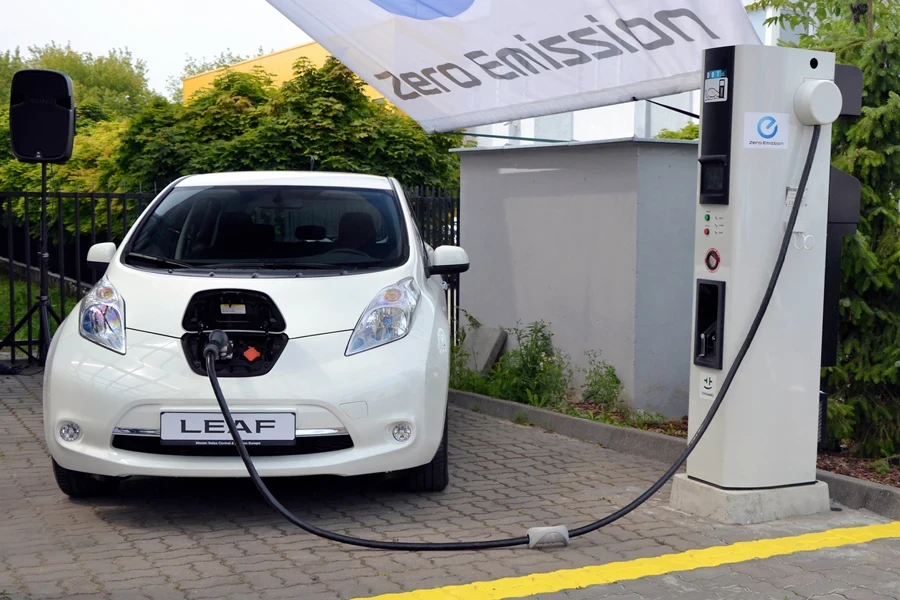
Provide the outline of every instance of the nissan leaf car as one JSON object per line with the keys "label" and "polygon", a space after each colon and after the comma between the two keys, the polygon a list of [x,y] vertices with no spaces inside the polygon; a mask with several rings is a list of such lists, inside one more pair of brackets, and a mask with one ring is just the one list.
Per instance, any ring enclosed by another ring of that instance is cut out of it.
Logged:
{"label": "nissan leaf car", "polygon": [[170,185],[148,206],[119,246],[106,242],[90,247],[88,263],[105,274],[65,319],[53,337],[44,374],[43,402],[46,439],[59,489],[73,497],[115,493],[120,479],[131,476],[200,477],[247,477],[215,398],[202,353],[211,331],[223,330],[234,344],[230,358],[216,362],[216,373],[240,434],[262,477],[322,475],[349,476],[390,473],[418,491],[440,491],[448,484],[447,399],[451,339],[443,284],[444,276],[468,270],[467,253],[455,246],[429,247],[420,235],[401,187],[393,178],[333,173],[253,172],[186,176]]}

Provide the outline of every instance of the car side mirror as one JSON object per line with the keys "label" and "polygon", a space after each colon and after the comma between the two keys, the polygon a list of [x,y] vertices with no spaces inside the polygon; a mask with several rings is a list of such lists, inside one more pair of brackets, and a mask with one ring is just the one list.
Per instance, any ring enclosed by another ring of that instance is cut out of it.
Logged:
{"label": "car side mirror", "polygon": [[463,273],[469,269],[469,259],[467,254],[463,248],[455,246],[444,245],[435,249],[431,256],[429,267],[430,274],[435,275],[443,275]]}
{"label": "car side mirror", "polygon": [[87,263],[90,269],[100,271],[105,271],[116,252],[116,243],[108,242],[94,244],[90,248],[87,255]]}

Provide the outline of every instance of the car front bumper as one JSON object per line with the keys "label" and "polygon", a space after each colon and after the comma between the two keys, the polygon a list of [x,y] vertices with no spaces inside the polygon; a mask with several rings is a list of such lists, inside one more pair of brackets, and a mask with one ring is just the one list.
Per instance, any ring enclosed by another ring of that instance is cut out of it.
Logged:
{"label": "car front bumper", "polygon": [[[347,476],[398,471],[426,464],[433,458],[441,440],[446,414],[449,357],[447,346],[436,342],[447,334],[422,319],[405,339],[350,357],[344,356],[349,331],[290,340],[272,370],[263,376],[219,379],[228,406],[235,415],[242,412],[295,413],[298,442],[309,445],[309,438],[349,435],[353,447],[302,454],[252,457],[261,476],[341,475]],[[200,456],[128,450],[113,446],[114,433],[140,437],[151,446],[159,431],[162,412],[220,412],[208,379],[193,372],[188,365],[179,339],[132,330],[127,330],[127,353],[123,356],[80,338],[74,319],[67,319],[55,334],[44,377],[44,409],[45,435],[50,453],[61,466],[71,470],[109,476],[246,477],[247,473],[233,446],[234,456]],[[81,430],[80,439],[68,443],[60,437],[60,426],[67,422],[76,423]],[[407,442],[397,442],[391,433],[394,425],[403,421],[411,425],[412,435]]]}

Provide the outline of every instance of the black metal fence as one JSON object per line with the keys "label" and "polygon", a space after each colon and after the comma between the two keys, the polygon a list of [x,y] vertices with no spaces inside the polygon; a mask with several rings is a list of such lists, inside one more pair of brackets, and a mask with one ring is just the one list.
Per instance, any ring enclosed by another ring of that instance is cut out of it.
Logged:
{"label": "black metal fence", "polygon": [[[460,199],[458,193],[432,188],[412,188],[405,191],[419,230],[425,242],[434,248],[443,245],[460,245],[459,217],[460,213]],[[444,277],[449,321],[453,338],[457,339],[459,326],[460,278],[459,274]]]}
{"label": "black metal fence", "polygon": [[[54,312],[63,318],[99,278],[103,274],[90,269],[86,259],[90,245],[110,241],[118,244],[155,196],[150,193],[101,193],[49,192],[48,197],[48,242],[51,306]],[[18,321],[23,318],[39,296],[40,230],[40,212],[41,194],[37,192],[0,191],[0,324],[0,340],[4,339]],[[457,245],[459,241],[459,194],[431,188],[413,188],[405,190],[423,240],[433,247],[445,244]],[[36,315],[16,334],[11,359],[24,356],[30,358],[36,354],[38,339],[38,319]],[[446,278],[445,288],[450,322],[454,333],[457,329],[459,298],[459,278],[455,276]],[[51,317],[51,331],[55,331],[56,323]],[[0,352],[12,349],[7,345]]]}

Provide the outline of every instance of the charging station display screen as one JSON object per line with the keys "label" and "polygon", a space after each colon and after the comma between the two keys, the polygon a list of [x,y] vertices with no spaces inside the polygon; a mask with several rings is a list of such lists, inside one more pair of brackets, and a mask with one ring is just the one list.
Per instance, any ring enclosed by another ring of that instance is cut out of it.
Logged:
{"label": "charging station display screen", "polygon": [[701,166],[701,193],[721,193],[725,191],[725,165],[721,163],[706,163]]}

